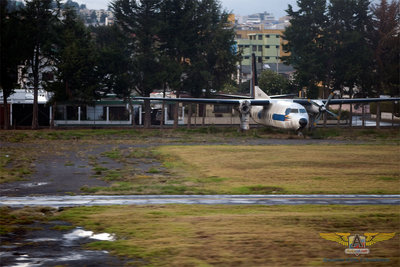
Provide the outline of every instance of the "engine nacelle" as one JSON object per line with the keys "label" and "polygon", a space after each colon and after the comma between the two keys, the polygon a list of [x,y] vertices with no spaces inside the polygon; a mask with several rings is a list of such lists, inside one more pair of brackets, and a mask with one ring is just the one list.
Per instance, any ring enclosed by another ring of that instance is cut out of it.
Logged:
{"label": "engine nacelle", "polygon": [[240,126],[241,130],[249,130],[250,128],[249,123],[250,125],[250,120],[251,102],[248,100],[242,100],[239,105],[240,121]]}
{"label": "engine nacelle", "polygon": [[321,112],[321,110],[324,105],[324,103],[320,100],[311,100],[316,104],[314,104],[307,106],[306,107],[306,108],[309,114],[310,113],[317,114]]}
{"label": "engine nacelle", "polygon": [[239,106],[239,110],[240,114],[250,114],[251,108],[251,102],[248,100],[241,100]]}

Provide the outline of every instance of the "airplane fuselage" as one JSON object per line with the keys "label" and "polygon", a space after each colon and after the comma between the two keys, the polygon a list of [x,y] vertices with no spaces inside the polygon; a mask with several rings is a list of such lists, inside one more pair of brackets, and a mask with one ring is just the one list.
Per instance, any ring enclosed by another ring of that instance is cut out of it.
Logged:
{"label": "airplane fuselage", "polygon": [[304,129],[307,125],[309,121],[309,116],[304,106],[290,101],[279,100],[275,100],[271,99],[269,105],[265,106],[252,106],[251,111],[251,116],[255,122],[266,126],[270,126],[285,129],[298,131]]}

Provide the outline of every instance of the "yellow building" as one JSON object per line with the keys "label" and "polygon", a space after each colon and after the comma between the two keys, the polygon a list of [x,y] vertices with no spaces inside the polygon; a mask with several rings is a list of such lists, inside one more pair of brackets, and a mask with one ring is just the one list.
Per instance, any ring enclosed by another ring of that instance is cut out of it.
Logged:
{"label": "yellow building", "polygon": [[236,39],[238,51],[240,51],[242,55],[242,61],[238,63],[239,69],[238,81],[240,82],[250,79],[251,75],[251,59],[254,52],[256,59],[256,65],[259,74],[263,70],[270,69],[279,73],[283,73],[288,75],[294,71],[292,67],[284,65],[280,59],[282,56],[289,55],[284,52],[282,46],[284,43],[282,36],[284,30],[272,29],[264,29],[261,27],[253,27],[246,29],[240,29],[236,30]]}

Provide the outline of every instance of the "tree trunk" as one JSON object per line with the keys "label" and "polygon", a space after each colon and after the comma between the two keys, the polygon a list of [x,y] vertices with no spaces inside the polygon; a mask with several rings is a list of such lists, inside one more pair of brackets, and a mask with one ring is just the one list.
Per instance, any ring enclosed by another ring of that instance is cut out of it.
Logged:
{"label": "tree trunk", "polygon": [[365,128],[365,106],[366,105],[362,104],[362,128]]}
{"label": "tree trunk", "polygon": [[[173,128],[176,129],[178,128],[179,110],[179,103],[175,103],[174,106],[174,121]],[[180,97],[180,93],[178,89],[177,92],[176,97],[178,98]]]}
{"label": "tree trunk", "polygon": [[39,51],[40,51],[39,47],[36,47],[34,53],[33,64],[31,64],[34,82],[33,83],[34,89],[33,87],[34,92],[32,120],[32,129],[37,129],[39,128],[38,119],[38,100],[39,80]]}
{"label": "tree trunk", "polygon": [[190,103],[188,106],[188,115],[187,124],[187,128],[190,129],[191,127],[192,110],[192,106]]}
{"label": "tree trunk", "polygon": [[52,111],[50,125],[50,129],[53,129],[54,127],[55,114],[56,108],[56,102],[54,102],[52,106]]}
{"label": "tree trunk", "polygon": [[38,87],[35,86],[34,89],[34,95],[32,117],[32,129],[34,130],[39,128],[38,119]]}
{"label": "tree trunk", "polygon": [[376,128],[379,129],[380,129],[381,113],[380,107],[380,103],[378,102],[377,101],[376,117]]}
{"label": "tree trunk", "polygon": [[[165,110],[165,101],[163,100],[162,103],[161,118],[160,125],[160,129],[163,129],[164,127]],[[163,90],[163,98],[164,100],[165,99],[166,93],[166,83],[164,83]]]}
{"label": "tree trunk", "polygon": [[[353,112],[353,106],[354,105],[350,104],[350,108],[349,121],[349,125],[350,129],[352,126],[352,124],[353,120],[352,122]],[[353,90],[351,87],[350,92],[350,96],[349,96],[351,100],[353,97]]]}
{"label": "tree trunk", "polygon": [[4,113],[4,128],[5,130],[9,129],[10,126],[9,113],[7,98],[7,94],[6,96],[4,89],[3,91],[3,97]]}
{"label": "tree trunk", "polygon": [[144,124],[144,128],[149,129],[151,126],[151,109],[150,100],[146,99],[144,101],[144,107],[145,117]]}
{"label": "tree trunk", "polygon": [[128,100],[129,102],[129,108],[132,120],[131,123],[132,128],[134,128],[136,124],[135,121],[135,113],[134,108],[133,106],[131,97],[130,96]]}
{"label": "tree trunk", "polygon": [[205,125],[205,121],[206,111],[206,105],[204,104],[202,104],[202,112],[203,110],[202,115],[202,127],[206,126]]}

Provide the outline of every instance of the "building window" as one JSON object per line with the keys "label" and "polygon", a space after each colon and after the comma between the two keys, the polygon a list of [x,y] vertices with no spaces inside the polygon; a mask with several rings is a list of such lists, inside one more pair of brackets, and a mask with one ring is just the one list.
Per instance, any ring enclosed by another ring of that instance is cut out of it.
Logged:
{"label": "building window", "polygon": [[258,40],[262,40],[263,36],[262,35],[258,35]]}
{"label": "building window", "polygon": [[252,46],[252,50],[253,52],[257,51],[257,46],[255,45]]}
{"label": "building window", "polygon": [[265,48],[270,48],[270,45],[266,45]]}
{"label": "building window", "polygon": [[249,48],[249,45],[246,45],[243,47],[248,48]]}
{"label": "building window", "polygon": [[241,39],[242,38],[241,34],[237,34],[237,39]]}
{"label": "building window", "polygon": [[261,53],[262,49],[262,45],[258,45],[258,51],[260,51]]}
{"label": "building window", "polygon": [[267,59],[267,60],[271,58],[268,56],[264,58]]}
{"label": "building window", "polygon": [[280,35],[276,35],[276,38],[280,38]]}
{"label": "building window", "polygon": [[276,48],[279,48],[279,45],[276,45]]}
{"label": "building window", "polygon": [[270,35],[265,35],[266,38],[270,38]]}
{"label": "building window", "polygon": [[250,57],[249,56],[245,56],[244,59],[249,59]]}
{"label": "building window", "polygon": [[258,63],[262,63],[262,57],[258,57],[257,59]]}

